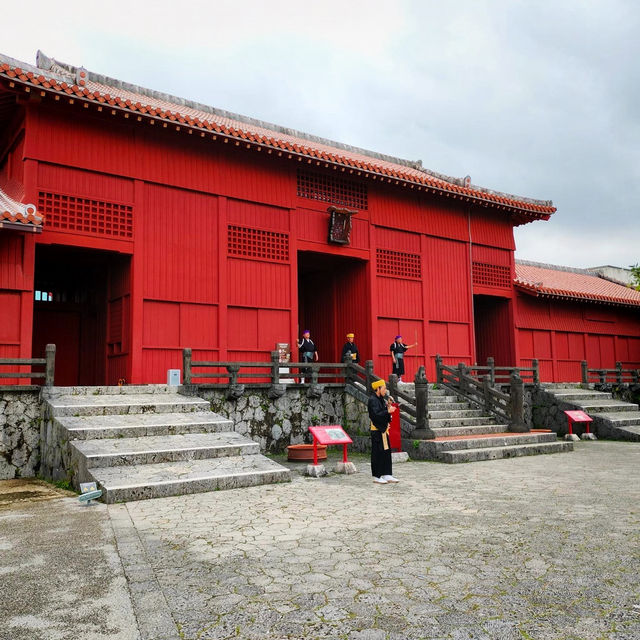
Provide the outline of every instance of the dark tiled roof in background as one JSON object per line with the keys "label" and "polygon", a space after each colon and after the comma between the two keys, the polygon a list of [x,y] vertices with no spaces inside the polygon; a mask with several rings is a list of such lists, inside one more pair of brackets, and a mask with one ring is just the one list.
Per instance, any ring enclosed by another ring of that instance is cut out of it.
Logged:
{"label": "dark tiled roof in background", "polygon": [[624,286],[590,273],[576,269],[566,270],[560,267],[556,269],[550,265],[540,266],[530,264],[524,264],[516,261],[515,269],[516,273],[515,283],[516,287],[524,291],[537,296],[571,299],[603,303],[640,307],[640,291]]}
{"label": "dark tiled roof in background", "polygon": [[392,183],[407,183],[420,186],[428,190],[489,206],[508,210],[520,216],[516,224],[536,219],[547,219],[555,210],[551,202],[531,199],[493,191],[425,170],[419,164],[392,158],[246,118],[94,74],[82,68],[60,63],[39,53],[39,68],[0,55],[0,75],[24,85],[31,86],[112,107],[206,131],[298,155],[310,159],[382,176]]}

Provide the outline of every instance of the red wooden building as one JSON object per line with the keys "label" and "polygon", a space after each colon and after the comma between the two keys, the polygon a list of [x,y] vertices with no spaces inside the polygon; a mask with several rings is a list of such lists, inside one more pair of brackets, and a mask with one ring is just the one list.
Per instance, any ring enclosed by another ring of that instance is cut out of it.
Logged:
{"label": "red wooden building", "polygon": [[613,368],[616,362],[621,362],[624,368],[640,368],[640,292],[584,270],[520,261],[516,261],[516,331],[521,366],[528,366],[534,357],[539,359],[541,379],[551,381],[577,381],[581,379],[580,362],[585,359],[591,368]]}
{"label": "red wooden building", "polygon": [[[0,55],[0,187],[8,204],[0,212],[0,357],[40,357],[48,341],[58,345],[57,384],[86,384],[164,382],[168,368],[180,368],[182,347],[193,347],[195,360],[266,360],[278,341],[294,344],[302,328],[310,327],[323,361],[337,360],[346,332],[354,331],[363,359],[373,358],[378,372],[390,371],[389,345],[398,332],[420,347],[409,352],[408,373],[424,362],[431,378],[437,351],[450,363],[482,361],[491,354],[499,364],[512,364],[535,355],[542,341],[525,337],[540,302],[521,294],[527,287],[519,280],[516,290],[513,226],[548,218],[555,210],[551,203],[498,193],[423,169],[421,165],[331,142],[137,87],[40,56],[35,67]],[[638,337],[638,315],[628,315]],[[344,225],[352,225],[347,243]],[[555,376],[555,364],[544,370]],[[35,204],[35,212],[19,202]]]}

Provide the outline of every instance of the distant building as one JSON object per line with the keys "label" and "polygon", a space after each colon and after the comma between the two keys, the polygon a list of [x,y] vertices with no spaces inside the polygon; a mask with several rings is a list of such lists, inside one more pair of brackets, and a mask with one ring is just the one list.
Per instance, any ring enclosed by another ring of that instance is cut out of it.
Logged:
{"label": "distant building", "polygon": [[42,356],[46,342],[58,345],[57,384],[145,383],[166,381],[166,369],[181,367],[181,349],[191,347],[197,360],[266,360],[279,342],[294,345],[303,327],[311,329],[322,361],[337,361],[346,332],[353,332],[363,360],[373,359],[377,373],[390,373],[389,345],[397,333],[420,345],[406,354],[409,376],[422,363],[433,380],[436,352],[448,363],[484,361],[491,354],[501,365],[525,364],[539,356],[547,379],[575,378],[576,364],[585,355],[599,366],[612,366],[617,358],[640,367],[640,293],[629,290],[629,298],[612,289],[602,298],[591,290],[554,293],[552,269],[530,272],[515,263],[513,227],[549,217],[556,211],[552,203],[496,192],[424,169],[420,163],[397,159],[232,114],[101,76],[39,54],[37,67],[0,55],[0,356],[8,357]]}
{"label": "distant building", "polygon": [[626,268],[607,265],[594,267],[587,268],[587,271],[591,272],[605,278],[619,282],[628,285],[633,285],[634,282],[631,270]]}

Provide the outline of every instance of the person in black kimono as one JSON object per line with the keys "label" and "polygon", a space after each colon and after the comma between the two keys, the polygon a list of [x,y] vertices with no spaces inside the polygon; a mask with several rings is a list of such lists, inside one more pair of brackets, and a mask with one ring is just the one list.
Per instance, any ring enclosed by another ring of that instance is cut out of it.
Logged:
{"label": "person in black kimono", "polygon": [[[310,331],[305,328],[302,339],[298,342],[298,346],[300,354],[301,362],[309,362],[318,361],[318,353],[314,342],[310,338]],[[304,383],[306,378],[310,379],[311,375],[311,368],[301,368],[302,377],[300,382]]]}
{"label": "person in black kimono", "polygon": [[404,361],[404,353],[410,348],[417,346],[417,342],[411,345],[404,344],[402,340],[402,336],[397,335],[394,342],[391,344],[390,348],[393,364],[392,369],[392,373],[397,375],[400,382],[405,372]]}
{"label": "person in black kimono", "polygon": [[346,336],[347,340],[343,347],[341,357],[341,362],[345,362],[345,357],[350,361],[354,363],[359,363],[360,358],[358,349],[354,342],[354,334],[349,332]]}
{"label": "person in black kimono", "polygon": [[400,482],[392,474],[392,457],[388,434],[389,424],[391,420],[391,415],[396,409],[386,397],[386,386],[384,380],[378,380],[371,384],[376,395],[371,395],[368,401],[368,412],[371,422],[370,428],[371,438],[371,468],[374,483],[380,484],[395,483]]}

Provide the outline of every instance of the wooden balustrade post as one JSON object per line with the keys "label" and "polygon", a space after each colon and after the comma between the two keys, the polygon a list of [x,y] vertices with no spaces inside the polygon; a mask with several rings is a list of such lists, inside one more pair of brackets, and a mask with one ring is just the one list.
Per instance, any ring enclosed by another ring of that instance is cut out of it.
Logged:
{"label": "wooden balustrade post", "polygon": [[618,385],[621,385],[623,381],[622,378],[622,364],[621,362],[617,362],[615,363],[616,373],[616,381]]}
{"label": "wooden balustrade post", "polygon": [[271,384],[274,385],[279,384],[279,374],[280,366],[279,357],[279,353],[276,349],[271,352]]}
{"label": "wooden balustrade post", "polygon": [[311,384],[316,385],[318,384],[318,374],[319,372],[317,367],[311,367]]}
{"label": "wooden balustrade post", "polygon": [[600,384],[606,384],[606,370],[602,369],[600,370],[599,371],[599,376]]}
{"label": "wooden balustrade post", "polygon": [[460,391],[463,396],[467,396],[467,383],[465,379],[466,368],[464,363],[460,362],[457,368],[458,369],[459,387]]}
{"label": "wooden balustrade post", "polygon": [[588,364],[586,360],[582,360],[584,361],[581,361],[581,373],[582,385],[585,389],[588,385]]}
{"label": "wooden balustrade post", "polygon": [[640,379],[640,370],[636,369],[631,371],[632,382],[635,384],[638,384]]}
{"label": "wooden balustrade post", "polygon": [[397,393],[398,389],[398,376],[395,374],[390,374],[388,381],[388,389],[389,393],[395,402],[398,402],[398,397]]}
{"label": "wooden balustrade post", "polygon": [[426,439],[435,439],[436,435],[429,425],[428,412],[428,381],[426,377],[424,366],[420,366],[417,371],[414,379],[416,404],[416,428],[426,431]]}
{"label": "wooden balustrade post", "polygon": [[192,348],[183,348],[183,384],[187,385],[192,383]]}
{"label": "wooden balustrade post", "polygon": [[230,375],[229,384],[230,386],[237,385],[238,381],[239,365],[234,364],[230,364],[225,367]]}
{"label": "wooden balustrade post", "polygon": [[492,387],[495,386],[495,361],[494,357],[488,357],[487,360],[487,366],[489,367],[489,371],[490,381]]}
{"label": "wooden balustrade post", "polygon": [[443,364],[441,356],[437,353],[435,358],[436,366],[436,383],[439,385],[443,384],[443,377],[442,364]]}
{"label": "wooden balustrade post", "polygon": [[368,393],[372,391],[371,385],[373,381],[373,361],[368,359],[365,363],[365,380],[366,392]]}
{"label": "wooden balustrade post", "polygon": [[46,362],[45,367],[45,386],[50,387],[54,386],[55,368],[55,364],[56,344],[47,344],[45,351]]}
{"label": "wooden balustrade post", "polygon": [[484,404],[484,409],[487,414],[491,414],[492,401],[492,397],[490,391],[492,386],[491,380],[491,376],[488,374],[482,377]]}
{"label": "wooden balustrade post", "polygon": [[511,418],[511,422],[509,430],[513,432],[525,432],[529,430],[525,424],[524,403],[524,384],[521,378],[515,370],[510,377]]}
{"label": "wooden balustrade post", "polygon": [[535,386],[539,386],[540,384],[539,366],[539,362],[537,358],[532,359],[533,379],[533,383]]}

